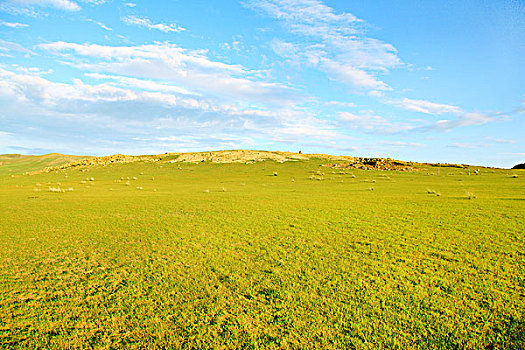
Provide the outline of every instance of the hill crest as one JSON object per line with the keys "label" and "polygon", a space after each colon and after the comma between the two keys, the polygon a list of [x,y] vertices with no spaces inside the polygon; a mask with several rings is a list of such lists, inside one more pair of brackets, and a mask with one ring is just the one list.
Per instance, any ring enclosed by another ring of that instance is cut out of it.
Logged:
{"label": "hill crest", "polygon": [[153,155],[133,155],[117,154],[106,156],[82,156],[66,155],[58,153],[51,153],[37,156],[16,154],[8,154],[0,155],[0,174],[34,174],[54,171],[76,167],[88,167],[120,163],[143,162],[196,163],[206,162],[215,163],[242,163],[249,164],[269,160],[281,163],[291,161],[305,161],[311,159],[319,159],[328,162],[323,166],[333,168],[346,168],[405,171],[415,171],[425,167],[446,167],[467,168],[469,165],[445,163],[441,164],[423,163],[395,160],[390,158],[376,158],[341,156],[319,153],[306,154],[293,152],[253,150],[230,150],[199,152],[169,152]]}

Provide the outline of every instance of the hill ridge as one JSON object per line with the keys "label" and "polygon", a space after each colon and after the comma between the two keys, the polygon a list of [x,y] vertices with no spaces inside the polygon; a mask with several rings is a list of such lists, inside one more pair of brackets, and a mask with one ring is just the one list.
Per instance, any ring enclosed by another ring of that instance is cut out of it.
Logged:
{"label": "hill ridge", "polygon": [[302,161],[316,158],[329,162],[323,166],[335,168],[348,168],[389,170],[412,171],[419,169],[415,166],[419,163],[399,161],[388,158],[371,158],[335,155],[320,153],[305,154],[298,152],[251,150],[236,149],[236,150],[207,151],[197,152],[167,152],[162,154],[152,155],[138,155],[138,156],[119,154],[115,154],[107,156],[93,157],[63,164],[59,166],[49,167],[36,171],[31,174],[61,170],[76,167],[104,166],[117,163],[127,163],[143,161],[155,162],[184,163],[198,163],[202,162],[221,163],[239,163],[252,164],[258,162],[269,160],[275,161],[281,163],[291,161]]}
{"label": "hill ridge", "polygon": [[76,167],[86,167],[119,163],[126,163],[143,161],[181,163],[187,162],[192,163],[206,162],[219,163],[243,163],[248,164],[268,160],[279,162],[300,161],[318,158],[327,162],[324,166],[332,168],[349,168],[406,171],[416,171],[423,167],[448,167],[465,168],[469,167],[482,168],[491,168],[487,167],[448,163],[425,163],[396,160],[391,158],[371,157],[357,157],[346,155],[334,155],[322,153],[307,153],[282,151],[249,150],[241,149],[192,152],[166,152],[161,154],[145,155],[128,155],[119,153],[105,156],[84,156],[68,155],[54,152],[42,155],[0,154],[0,174],[35,174],[61,170]]}

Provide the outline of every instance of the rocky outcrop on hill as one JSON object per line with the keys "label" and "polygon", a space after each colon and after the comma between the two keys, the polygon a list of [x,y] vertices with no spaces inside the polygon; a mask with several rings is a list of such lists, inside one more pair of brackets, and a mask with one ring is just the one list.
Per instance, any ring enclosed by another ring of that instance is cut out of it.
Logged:
{"label": "rocky outcrop on hill", "polygon": [[394,160],[389,158],[354,158],[351,162],[333,163],[325,164],[324,166],[332,168],[341,169],[346,169],[350,168],[359,169],[389,170],[400,171],[409,171],[420,170],[412,165],[415,165],[410,162],[406,162]]}

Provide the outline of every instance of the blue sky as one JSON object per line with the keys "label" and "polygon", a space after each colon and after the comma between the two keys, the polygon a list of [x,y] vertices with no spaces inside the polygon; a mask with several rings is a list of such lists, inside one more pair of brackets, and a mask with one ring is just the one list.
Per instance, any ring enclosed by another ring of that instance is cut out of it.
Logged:
{"label": "blue sky", "polygon": [[101,155],[119,153],[134,154],[231,149],[260,149],[387,157],[417,161],[462,163],[508,167],[525,160],[525,68],[525,3],[515,0],[413,1],[225,0],[207,1],[59,0],[0,0],[0,153],[42,154],[52,152]]}

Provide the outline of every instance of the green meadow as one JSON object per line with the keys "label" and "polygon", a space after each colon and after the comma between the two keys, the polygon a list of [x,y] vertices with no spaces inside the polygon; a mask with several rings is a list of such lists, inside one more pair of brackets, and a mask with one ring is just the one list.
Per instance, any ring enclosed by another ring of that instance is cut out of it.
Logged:
{"label": "green meadow", "polygon": [[47,167],[59,166],[73,161],[91,157],[72,156],[53,153],[40,156],[25,156],[17,154],[10,154],[0,155],[0,175],[11,174],[18,174],[28,172],[41,170],[42,168]]}
{"label": "green meadow", "polygon": [[157,160],[70,168],[33,175],[23,174],[35,167],[29,163],[0,170],[0,349],[447,349],[525,349],[525,170],[421,166],[413,172],[327,168],[325,159],[278,162],[268,160],[252,163],[174,162],[176,156]]}

